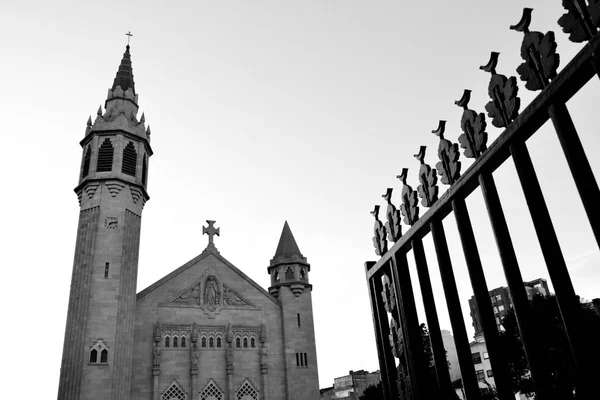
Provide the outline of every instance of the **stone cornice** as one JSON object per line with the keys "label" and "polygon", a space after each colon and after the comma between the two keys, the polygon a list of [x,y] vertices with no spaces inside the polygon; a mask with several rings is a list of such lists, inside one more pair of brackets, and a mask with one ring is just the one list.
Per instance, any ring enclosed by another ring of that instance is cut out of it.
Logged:
{"label": "stone cornice", "polygon": [[83,187],[89,183],[95,182],[118,181],[127,185],[134,186],[137,188],[139,188],[144,196],[144,201],[149,201],[150,197],[146,190],[143,186],[136,183],[125,180],[121,178],[115,177],[108,177],[106,178],[92,178],[84,179],[79,185],[74,188],[75,193],[78,193]]}

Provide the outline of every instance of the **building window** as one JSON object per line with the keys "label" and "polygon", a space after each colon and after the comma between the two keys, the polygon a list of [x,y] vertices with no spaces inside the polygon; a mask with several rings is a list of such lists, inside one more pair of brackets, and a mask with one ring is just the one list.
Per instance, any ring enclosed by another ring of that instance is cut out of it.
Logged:
{"label": "building window", "polygon": [[217,348],[221,348],[222,346],[222,342],[221,337],[217,337],[216,344],[217,344]]}
{"label": "building window", "polygon": [[209,347],[212,348],[214,347],[214,339],[213,337],[209,337]]}
{"label": "building window", "polygon": [[307,353],[303,353],[304,359],[304,366],[306,367],[308,366],[307,357]]}
{"label": "building window", "polygon": [[96,349],[92,349],[90,353],[90,363],[96,363],[97,361],[97,357],[98,353]]}
{"label": "building window", "polygon": [[303,268],[301,268],[300,271],[300,279],[302,280],[306,280],[306,270]]}
{"label": "building window", "polygon": [[181,389],[178,383],[174,380],[168,388],[163,393],[161,397],[162,400],[185,400],[186,398],[185,392]]}
{"label": "building window", "polygon": [[98,157],[96,171],[99,172],[108,172],[112,170],[113,157],[114,153],[114,149],[110,140],[110,139],[106,138],[100,147],[98,153]]}
{"label": "building window", "polygon": [[492,303],[495,303],[496,301],[495,297],[493,296],[491,296],[491,299]]}
{"label": "building window", "polygon": [[298,327],[301,327],[301,324],[300,313],[297,313],[297,323]]}
{"label": "building window", "polygon": [[130,141],[123,151],[122,173],[135,177],[136,176],[137,158],[137,154],[133,142]]}
{"label": "building window", "polygon": [[307,353],[296,353],[296,357],[297,367],[306,367],[308,366],[307,359]]}
{"label": "building window", "polygon": [[181,338],[181,347],[186,347],[186,338],[187,337],[183,336]]}
{"label": "building window", "polygon": [[498,308],[499,311],[504,311],[504,309],[505,309],[503,305],[499,305]]}
{"label": "building window", "polygon": [[489,359],[489,354],[486,352],[484,352],[483,355],[483,359]]}
{"label": "building window", "polygon": [[477,364],[482,363],[481,355],[478,351],[477,353],[472,353],[472,359],[474,364]]}
{"label": "building window", "polygon": [[105,262],[104,278],[106,279],[108,278],[109,270],[109,263],[107,262],[106,264]]}
{"label": "building window", "polygon": [[165,338],[165,348],[169,348],[170,346],[170,338],[171,337],[167,336]]}
{"label": "building window", "polygon": [[294,271],[291,267],[287,267],[285,275],[286,281],[290,281],[295,279],[294,272]]}
{"label": "building window", "polygon": [[255,339],[253,336],[250,340],[250,344],[251,348],[255,348],[256,347],[255,344]]}
{"label": "building window", "polygon": [[142,165],[142,184],[145,186],[147,182],[147,159],[146,155],[144,155]]}
{"label": "building window", "polygon": [[83,169],[82,173],[82,177],[86,177],[88,175],[89,171],[90,164],[91,158],[91,147],[88,146],[84,158]]}
{"label": "building window", "polygon": [[477,381],[481,381],[485,380],[485,375],[483,370],[478,370],[477,369],[476,374]]}
{"label": "building window", "polygon": [[491,370],[487,370],[487,375],[488,379],[489,377],[493,377],[493,371]]}
{"label": "building window", "polygon": [[494,314],[498,314],[498,307],[494,306],[493,308]]}
{"label": "building window", "polygon": [[223,393],[216,385],[212,379],[211,379],[202,392],[201,391],[200,398],[201,400],[214,399],[219,400],[223,400]]}
{"label": "building window", "polygon": [[252,386],[248,380],[245,380],[245,381],[236,392],[236,400],[257,400],[258,398],[258,393],[256,389]]}
{"label": "building window", "polygon": [[108,355],[108,351],[105,349],[104,348],[101,352],[100,363],[107,363]]}
{"label": "building window", "polygon": [[241,340],[238,336],[236,339],[236,347],[239,348],[241,347]]}
{"label": "building window", "polygon": [[173,345],[174,349],[176,347],[178,347],[178,338],[179,337],[175,336],[173,338]]}
{"label": "building window", "polygon": [[202,337],[201,342],[201,347],[206,348],[206,337]]}
{"label": "building window", "polygon": [[296,353],[296,359],[297,367],[300,367],[300,353]]}
{"label": "building window", "polygon": [[244,348],[248,348],[248,338],[244,337],[243,340],[243,346]]}
{"label": "building window", "polygon": [[496,298],[499,302],[502,298],[502,296],[500,295],[496,295]]}

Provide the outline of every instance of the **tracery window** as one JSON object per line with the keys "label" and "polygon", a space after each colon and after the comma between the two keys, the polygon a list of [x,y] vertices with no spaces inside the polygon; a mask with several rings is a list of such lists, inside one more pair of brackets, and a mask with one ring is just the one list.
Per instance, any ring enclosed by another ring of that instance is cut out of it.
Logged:
{"label": "tracery window", "polygon": [[201,340],[201,347],[206,348],[206,337],[203,336]]}
{"label": "tracery window", "polygon": [[219,400],[223,400],[223,391],[215,384],[213,380],[210,380],[209,382],[201,393],[200,395],[200,399],[203,400],[210,400],[214,399]]}
{"label": "tracery window", "polygon": [[170,346],[170,338],[171,337],[167,336],[165,338],[165,348],[169,348]]}
{"label": "tracery window", "polygon": [[222,346],[222,341],[221,337],[217,337],[216,344],[217,344],[217,348],[221,348]]}
{"label": "tracery window", "polygon": [[179,337],[175,336],[173,338],[173,345],[174,349],[176,347],[178,347],[178,338]]}
{"label": "tracery window", "polygon": [[250,346],[251,348],[255,348],[255,339],[253,336],[250,340]]}
{"label": "tracery window", "polygon": [[213,348],[214,346],[214,339],[211,335],[211,337],[209,337],[209,347]]}
{"label": "tracery window", "polygon": [[161,397],[162,400],[185,400],[186,398],[185,392],[182,390],[177,381],[174,380],[171,384],[163,393]]}
{"label": "tracery window", "polygon": [[108,347],[102,339],[98,339],[90,348],[89,363],[92,364],[99,364],[97,363],[106,364],[108,361]]}
{"label": "tracery window", "polygon": [[285,277],[287,281],[294,280],[295,278],[294,274],[294,270],[290,267],[286,268]]}
{"label": "tracery window", "polygon": [[246,379],[244,382],[237,391],[236,394],[236,400],[258,400],[258,393],[257,391],[250,382]]}
{"label": "tracery window", "polygon": [[245,337],[243,339],[243,346],[244,348],[248,348],[248,339],[249,338]]}
{"label": "tracery window", "polygon": [[186,347],[186,338],[187,337],[183,336],[181,338],[181,347]]}
{"label": "tracery window", "polygon": [[236,337],[236,347],[239,348],[241,347],[241,341],[240,337]]}

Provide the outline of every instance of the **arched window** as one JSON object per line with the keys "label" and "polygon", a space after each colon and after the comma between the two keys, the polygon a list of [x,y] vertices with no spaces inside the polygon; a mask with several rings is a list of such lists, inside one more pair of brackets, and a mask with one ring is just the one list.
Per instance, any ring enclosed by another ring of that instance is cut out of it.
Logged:
{"label": "arched window", "polygon": [[179,337],[175,336],[173,338],[173,347],[178,347],[178,338]]}
{"label": "arched window", "polygon": [[90,353],[90,363],[96,363],[97,361],[97,359],[98,353],[96,349],[92,349]]}
{"label": "arched window", "polygon": [[86,177],[88,175],[89,171],[90,164],[91,158],[91,148],[89,145],[85,154],[83,166],[82,177]]}
{"label": "arched window", "polygon": [[295,278],[294,274],[294,270],[290,267],[289,266],[286,270],[285,277],[287,281],[294,280]]}
{"label": "arched window", "polygon": [[108,350],[104,349],[101,351],[100,362],[101,363],[107,363],[108,355]]}
{"label": "arched window", "polygon": [[241,347],[241,340],[238,336],[236,339],[236,346],[237,348]]}
{"label": "arched window", "polygon": [[202,337],[201,342],[201,347],[206,348],[206,337]]}
{"label": "arched window", "polygon": [[243,340],[243,347],[246,348],[248,347],[248,338],[244,337]]}
{"label": "arched window", "polygon": [[273,276],[274,282],[279,282],[280,280],[279,272],[276,269],[273,273]]}
{"label": "arched window", "polygon": [[133,142],[130,141],[123,151],[122,173],[135,177],[136,175],[137,157],[137,153],[134,146]]}
{"label": "arched window", "polygon": [[147,181],[147,159],[146,155],[143,156],[142,169],[142,184],[145,185],[146,185]]}
{"label": "arched window", "polygon": [[306,270],[303,268],[301,268],[300,273],[300,279],[302,280],[306,280]]}
{"label": "arched window", "polygon": [[214,347],[214,339],[215,338],[211,337],[209,339],[209,347],[212,347],[210,348]]}
{"label": "arched window", "polygon": [[112,170],[113,158],[114,153],[114,149],[110,139],[106,138],[103,142],[99,149],[98,154],[97,164],[96,171],[99,172],[107,172]]}
{"label": "arched window", "polygon": [[217,337],[216,344],[217,342],[217,348],[221,348],[222,346],[222,344],[221,337]]}
{"label": "arched window", "polygon": [[171,337],[167,336],[165,338],[165,348],[169,348],[170,346],[170,338]]}
{"label": "arched window", "polygon": [[255,348],[255,339],[253,336],[250,341],[251,348]]}
{"label": "arched window", "polygon": [[181,347],[186,347],[186,338],[187,337],[183,336],[181,338]]}

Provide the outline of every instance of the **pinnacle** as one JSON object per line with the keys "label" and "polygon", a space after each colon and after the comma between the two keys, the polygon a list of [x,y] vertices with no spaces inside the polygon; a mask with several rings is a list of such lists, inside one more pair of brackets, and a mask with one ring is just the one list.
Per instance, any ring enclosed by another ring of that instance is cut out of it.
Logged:
{"label": "pinnacle", "polygon": [[126,91],[130,87],[135,95],[135,90],[130,52],[129,51],[131,46],[127,45],[126,50],[121,61],[119,68],[113,83],[112,90],[115,90],[117,86],[120,86],[123,91]]}

